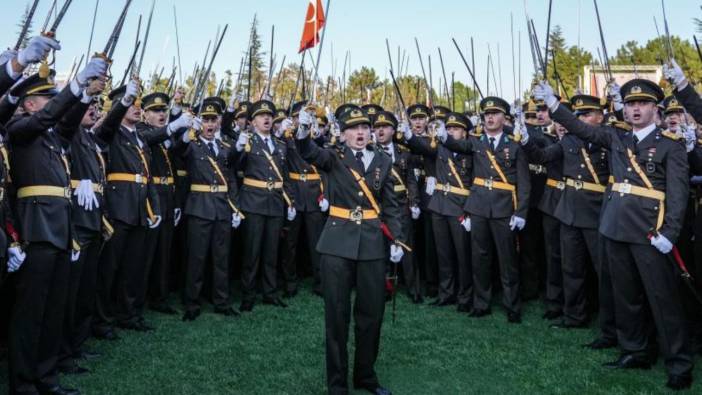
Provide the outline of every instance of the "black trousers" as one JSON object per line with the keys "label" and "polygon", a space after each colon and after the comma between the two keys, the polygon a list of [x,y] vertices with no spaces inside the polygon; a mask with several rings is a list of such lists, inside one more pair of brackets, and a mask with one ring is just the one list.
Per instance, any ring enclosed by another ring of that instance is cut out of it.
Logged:
{"label": "black trousers", "polygon": [[16,298],[11,317],[9,335],[9,362],[10,392],[35,392],[58,384],[57,364],[64,324],[64,315],[68,293],[70,272],[68,251],[57,248],[51,244],[39,242],[29,244],[25,249],[26,257],[20,269],[14,274],[16,287]]}
{"label": "black trousers", "polygon": [[544,248],[544,238],[542,222],[543,213],[536,208],[530,208],[528,214],[528,220],[523,230],[520,234],[522,242],[520,245],[521,249],[521,261],[520,273],[522,297],[527,300],[534,299],[539,296],[540,288],[540,284],[546,270]]}
{"label": "black trousers", "polygon": [[63,338],[59,359],[59,365],[68,367],[73,365],[75,355],[79,354],[84,343],[90,336],[91,325],[96,301],[96,286],[97,282],[99,253],[102,245],[102,238],[101,233],[83,228],[77,227],[76,231],[77,239],[81,246],[81,251],[78,261],[70,263],[70,271],[69,288],[65,312]]}
{"label": "black trousers", "polygon": [[[586,297],[588,265],[591,261],[596,272],[600,273],[601,264],[599,250],[599,232],[595,229],[581,228],[562,224],[560,233],[563,253],[562,267],[564,292],[564,320],[570,324],[585,324],[588,319],[586,307],[587,302]],[[613,300],[601,300],[599,303],[612,305]]]}
{"label": "black trousers", "polygon": [[[421,295],[421,282],[420,271],[416,261],[414,249],[415,245],[414,240],[413,221],[410,214],[408,213],[401,218],[401,223],[403,234],[408,236],[407,245],[414,250],[413,252],[405,251],[401,263],[402,276],[407,292],[410,297]],[[394,265],[390,262],[391,267]]]}
{"label": "black trousers", "polygon": [[443,300],[455,300],[460,304],[472,304],[472,270],[471,266],[469,235],[462,226],[457,217],[440,215],[432,212],[432,226],[436,248],[439,273],[439,282],[438,299]]}
{"label": "black trousers", "polygon": [[93,329],[94,332],[101,334],[111,330],[116,320],[125,322],[138,319],[136,303],[144,276],[145,254],[144,248],[147,228],[140,226],[132,226],[117,220],[113,222],[114,234],[106,244],[100,258],[98,279],[96,312]]}
{"label": "black trousers", "polygon": [[316,246],[322,231],[326,219],[324,214],[320,211],[313,211],[311,212],[298,212],[294,220],[286,222],[288,230],[283,242],[282,271],[285,290],[288,292],[293,292],[297,290],[299,280],[297,272],[297,246],[300,239],[300,233],[303,227],[306,234],[307,245],[305,246],[308,250],[313,277],[313,289],[316,291],[321,291],[321,283],[319,271],[320,258],[319,254],[316,250]]}
{"label": "black trousers", "polygon": [[422,275],[425,288],[427,294],[432,294],[437,292],[438,288],[438,265],[436,255],[436,249],[432,227],[431,211],[424,209],[420,217],[415,223],[416,227],[415,232],[415,245],[421,246],[422,254],[413,254],[415,261],[415,267],[420,268]]}
{"label": "black trousers", "polygon": [[267,216],[246,212],[245,219],[242,223],[243,248],[242,271],[241,277],[243,298],[243,302],[253,302],[256,295],[256,279],[260,267],[262,270],[263,298],[270,299],[276,297],[276,272],[279,235],[283,224],[283,216]]}
{"label": "black trousers", "polygon": [[519,270],[517,256],[515,234],[509,227],[510,218],[487,218],[472,214],[471,219],[471,235],[472,263],[474,294],[473,308],[484,310],[489,309],[492,296],[492,280],[493,244],[496,248],[503,295],[503,304],[509,312],[517,313],[521,312],[519,288]]}
{"label": "black trousers", "polygon": [[170,292],[170,279],[172,267],[175,263],[171,260],[172,254],[172,246],[174,234],[174,220],[172,219],[164,219],[156,229],[150,229],[147,237],[148,243],[147,250],[150,254],[151,260],[149,271],[147,271],[142,295],[139,300],[138,305],[142,311],[148,291],[149,301],[157,304],[166,302]]}
{"label": "black trousers", "polygon": [[542,219],[544,237],[545,253],[547,266],[546,275],[546,282],[545,303],[547,311],[561,313],[564,305],[562,263],[562,256],[560,240],[560,231],[561,223],[556,218],[544,213]]}
{"label": "black trousers", "polygon": [[681,286],[679,277],[673,264],[667,258],[651,245],[624,243],[604,238],[606,255],[609,259],[613,287],[619,345],[624,354],[646,355],[649,347],[650,327],[647,321],[649,304],[659,338],[659,345],[664,355],[666,368],[669,374],[680,375],[690,374],[693,365],[692,356],[689,349],[688,336],[679,290]]}
{"label": "black trousers", "polygon": [[187,237],[188,243],[185,302],[187,311],[195,311],[200,309],[200,296],[203,284],[204,273],[208,256],[212,256],[212,300],[215,307],[226,308],[229,304],[229,259],[231,235],[231,223],[227,221],[215,221],[205,220],[198,217],[189,216],[187,221],[188,231]]}
{"label": "black trousers", "polygon": [[348,360],[347,347],[351,310],[351,291],[355,286],[356,292],[353,313],[354,317],[355,353],[353,371],[353,381],[356,386],[371,386],[379,384],[374,368],[378,354],[381,328],[385,305],[385,291],[384,287],[385,273],[385,260],[355,261],[328,255],[322,255],[320,268],[324,300],[326,352],[327,386],[329,394],[348,394]]}

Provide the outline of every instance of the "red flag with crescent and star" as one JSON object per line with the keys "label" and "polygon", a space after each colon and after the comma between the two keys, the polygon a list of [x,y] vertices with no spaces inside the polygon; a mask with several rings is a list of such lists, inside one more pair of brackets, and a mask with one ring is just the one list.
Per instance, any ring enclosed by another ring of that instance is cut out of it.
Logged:
{"label": "red flag with crescent and star", "polygon": [[320,42],[319,33],[325,24],[325,15],[321,0],[310,0],[308,5],[299,51],[300,53],[315,46]]}

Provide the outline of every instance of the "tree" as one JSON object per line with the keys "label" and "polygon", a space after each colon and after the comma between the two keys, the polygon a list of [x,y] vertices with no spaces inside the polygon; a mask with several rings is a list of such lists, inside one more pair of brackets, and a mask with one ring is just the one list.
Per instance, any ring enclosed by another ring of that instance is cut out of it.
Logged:
{"label": "tree", "polygon": [[[20,34],[29,17],[29,13],[31,8],[30,4],[27,4],[23,15],[20,21],[17,25],[18,29],[16,35],[18,38]],[[25,48],[27,44],[29,39],[31,36],[33,31],[32,28],[33,21],[30,21],[26,34],[23,39],[20,45],[20,48]]]}
{"label": "tree", "polygon": [[562,29],[559,25],[556,25],[550,35],[549,41],[548,80],[550,84],[560,92],[561,96],[565,97],[573,95],[579,87],[578,82],[584,66],[593,63],[593,56],[588,52],[576,46],[568,46],[563,36]]}

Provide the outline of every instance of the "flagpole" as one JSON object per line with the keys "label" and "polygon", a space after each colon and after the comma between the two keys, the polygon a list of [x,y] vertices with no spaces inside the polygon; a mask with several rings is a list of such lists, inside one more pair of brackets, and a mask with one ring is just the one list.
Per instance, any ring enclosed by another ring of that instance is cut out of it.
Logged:
{"label": "flagpole", "polygon": [[[312,90],[313,94],[312,101],[316,103],[317,93],[317,81],[319,62],[320,62],[322,49],[325,35],[328,24],[328,18],[329,12],[330,0],[326,0],[326,8],[322,10],[324,14],[324,18],[325,24],[319,44],[318,53],[316,60],[315,68],[313,76],[313,88]],[[317,33],[317,14],[315,14],[315,41],[316,43]]]}

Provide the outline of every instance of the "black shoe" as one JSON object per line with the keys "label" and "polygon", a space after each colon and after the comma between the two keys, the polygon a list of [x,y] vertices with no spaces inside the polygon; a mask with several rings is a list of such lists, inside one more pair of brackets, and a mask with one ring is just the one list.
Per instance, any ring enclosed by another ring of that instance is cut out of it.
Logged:
{"label": "black shoe", "polygon": [[681,390],[690,388],[692,383],[692,376],[689,374],[685,375],[669,375],[668,380],[665,386],[673,390]]}
{"label": "black shoe", "polygon": [[522,322],[521,315],[520,313],[510,312],[509,314],[508,312],[507,318],[509,323],[513,323],[518,324]]}
{"label": "black shoe", "polygon": [[438,295],[438,290],[434,289],[427,289],[426,296],[429,298],[436,298]]}
{"label": "black shoe", "polygon": [[616,361],[603,364],[603,366],[612,369],[638,369],[647,370],[651,368],[651,364],[649,359],[644,357],[629,355],[623,355]]}
{"label": "black shoe", "polygon": [[413,304],[422,304],[424,301],[423,297],[419,294],[415,294],[417,295],[410,295],[410,298]]}
{"label": "black shoe", "polygon": [[115,341],[120,339],[120,338],[116,333],[114,330],[110,329],[110,330],[103,332],[99,333],[95,333],[94,336],[97,339],[102,340]]}
{"label": "black shoe", "polygon": [[583,347],[592,349],[593,350],[597,350],[613,348],[617,346],[617,340],[611,340],[603,338],[597,338],[589,343],[583,345]]}
{"label": "black shoe", "polygon": [[548,320],[553,320],[558,318],[562,316],[563,314],[562,312],[556,311],[546,311],[542,316],[543,319]]}
{"label": "black shoe", "polygon": [[233,316],[235,317],[240,315],[239,311],[236,310],[231,307],[217,307],[214,309],[214,313],[219,314],[225,316]]}
{"label": "black shoe", "polygon": [[295,297],[298,293],[298,291],[296,288],[295,290],[289,291],[285,291],[283,295],[283,298],[288,299]]}
{"label": "black shoe", "polygon": [[188,322],[189,321],[193,321],[200,315],[201,311],[198,309],[196,310],[186,311],[182,318],[182,321]]}
{"label": "black shoe", "polygon": [[169,315],[174,315],[178,314],[178,311],[166,303],[159,303],[150,306],[150,310]]}
{"label": "black shoe", "polygon": [[457,306],[457,312],[463,313],[467,313],[470,312],[471,308],[471,305],[468,303],[459,303]]}
{"label": "black shoe", "polygon": [[470,317],[478,318],[486,316],[491,314],[491,310],[489,309],[476,309],[474,308],[469,314]]}
{"label": "black shoe", "polygon": [[254,304],[253,302],[249,301],[246,301],[242,302],[239,308],[240,311],[243,312],[250,312],[253,310]]}
{"label": "black shoe", "polygon": [[270,299],[265,299],[263,300],[263,304],[276,306],[279,307],[286,308],[289,306],[288,305],[278,298],[274,298]]}
{"label": "black shoe", "polygon": [[376,385],[372,386],[354,386],[355,389],[360,390],[364,390],[376,395],[392,395],[392,392],[390,390],[379,385]]}
{"label": "black shoe", "polygon": [[86,368],[82,367],[75,363],[74,363],[69,366],[59,366],[58,370],[62,373],[68,375],[80,375],[88,373],[90,373],[90,370]]}
{"label": "black shoe", "polygon": [[555,329],[577,329],[586,328],[587,324],[585,323],[573,323],[563,320],[559,321],[550,325],[550,328]]}
{"label": "black shoe", "polygon": [[80,395],[80,391],[76,389],[68,388],[57,385],[52,387],[43,389],[39,389],[39,393],[42,395]]}

